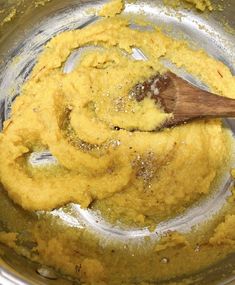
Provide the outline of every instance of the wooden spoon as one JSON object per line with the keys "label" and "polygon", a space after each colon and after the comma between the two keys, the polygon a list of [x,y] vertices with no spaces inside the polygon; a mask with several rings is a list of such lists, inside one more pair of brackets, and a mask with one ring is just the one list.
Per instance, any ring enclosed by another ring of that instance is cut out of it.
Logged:
{"label": "wooden spoon", "polygon": [[142,83],[137,84],[131,91],[132,96],[134,95],[137,101],[141,101],[147,96],[155,100],[166,113],[171,113],[173,114],[172,118],[165,122],[161,127],[169,127],[187,122],[192,120],[206,118],[235,117],[235,100],[228,98],[219,96],[198,88],[189,83],[171,72],[168,72],[163,75],[157,75]]}

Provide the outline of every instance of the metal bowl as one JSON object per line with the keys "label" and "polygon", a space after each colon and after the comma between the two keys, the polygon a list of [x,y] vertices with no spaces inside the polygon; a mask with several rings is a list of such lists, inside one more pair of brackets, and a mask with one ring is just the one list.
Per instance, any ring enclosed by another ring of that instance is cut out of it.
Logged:
{"label": "metal bowl", "polygon": [[[0,0],[0,131],[4,121],[9,115],[12,103],[19,94],[20,88],[29,75],[36,61],[37,56],[42,50],[45,43],[55,35],[63,31],[82,28],[97,20],[97,16],[93,15],[90,8],[99,8],[104,1],[82,0],[53,0],[49,1],[29,0]],[[150,0],[146,1],[137,1],[126,6],[125,13],[144,14],[150,20],[159,25],[169,33],[188,40],[196,47],[200,47],[206,50],[208,54],[224,62],[235,75],[235,40],[234,33],[235,25],[235,4],[233,0],[222,1],[212,1],[217,7],[222,4],[223,10],[218,9],[209,13],[201,13],[197,11],[180,8],[176,10],[164,6],[163,1]],[[51,268],[31,262],[15,253],[4,245],[0,245],[0,284],[9,285],[18,284],[22,285],[29,284],[77,284],[78,281],[63,277],[58,274]],[[100,218],[98,226],[96,222],[97,218],[93,212],[81,210],[77,205],[71,205],[76,213],[76,218],[60,209],[46,214],[56,217],[70,225],[82,225],[98,232],[103,236],[107,235],[113,239],[136,240],[146,236],[151,235],[148,231],[140,229],[132,229],[128,231],[121,229],[112,229]],[[212,198],[176,219],[171,220],[161,224],[155,231],[162,233],[170,229],[184,230],[204,220],[213,213],[220,209],[229,193],[229,187],[231,183],[230,177],[225,177],[220,190]],[[232,272],[235,268],[235,256],[229,256],[226,260],[209,269],[196,275],[192,284],[235,284],[235,276]],[[15,205],[8,199],[3,190],[0,190],[0,230],[13,230],[14,226],[7,221],[10,211],[14,211],[26,223],[29,214]],[[193,83],[205,88],[202,84],[178,69],[179,73]],[[233,120],[227,120],[225,124],[235,132],[235,124]],[[46,213],[36,213],[37,217]],[[165,28],[171,26],[171,30]]]}

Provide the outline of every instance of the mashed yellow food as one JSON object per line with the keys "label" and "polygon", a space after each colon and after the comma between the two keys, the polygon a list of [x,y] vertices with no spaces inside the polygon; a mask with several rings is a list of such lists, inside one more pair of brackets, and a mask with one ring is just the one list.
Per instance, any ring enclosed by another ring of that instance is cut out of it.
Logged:
{"label": "mashed yellow food", "polygon": [[172,5],[170,6],[176,7],[180,5],[181,4],[190,4],[200,11],[205,11],[207,8],[210,11],[214,10],[213,9],[212,4],[210,0],[164,0],[165,4]]}
{"label": "mashed yellow food", "polygon": [[[121,16],[114,16],[115,11],[111,11],[109,18],[101,20],[81,30],[65,32],[52,39],[46,46],[31,75],[13,106],[11,118],[5,122],[4,129],[0,137],[0,179],[9,196],[26,210],[50,210],[70,202],[79,203],[83,208],[91,207],[97,209],[112,221],[121,220],[129,224],[144,223],[149,219],[159,221],[183,211],[188,207],[211,192],[214,184],[229,161],[231,152],[229,136],[222,126],[221,120],[202,120],[159,132],[154,131],[170,115],[164,113],[151,99],[147,98],[140,102],[131,96],[133,86],[158,73],[164,73],[167,69],[161,64],[161,59],[167,59],[198,77],[209,86],[212,92],[228,97],[235,95],[235,80],[230,71],[224,64],[208,56],[204,51],[191,49],[187,43],[167,36],[156,27],[151,31],[142,31],[131,29],[128,20]],[[142,247],[132,247],[127,244],[108,244],[102,248],[101,241],[86,229],[61,228],[54,220],[53,229],[48,227],[47,219],[33,220],[26,240],[35,244],[31,252],[26,251],[22,244],[16,243],[17,234],[0,233],[0,240],[31,259],[48,264],[65,273],[78,278],[85,284],[133,284],[140,281],[165,280],[198,271],[221,259],[234,250],[235,236],[230,229],[234,222],[234,214],[230,213],[223,221],[218,222],[215,230],[207,229],[202,236],[193,237],[174,232],[167,235],[156,244],[144,239]],[[30,158],[33,152],[39,152],[48,149],[57,160],[55,164],[49,166],[31,167]],[[88,46],[94,46],[81,56],[73,71],[65,74],[64,66],[72,51]],[[132,47],[138,47],[146,56],[148,60],[135,60],[132,56]],[[122,1],[114,1],[118,12],[123,8]],[[107,17],[109,9],[107,5],[100,13]],[[12,208],[6,204],[5,209]]]}
{"label": "mashed yellow food", "polygon": [[114,0],[107,3],[107,4],[103,6],[103,8],[99,11],[99,15],[102,16],[107,17],[111,17],[116,16],[116,15],[121,13],[124,8],[125,5],[124,0]]}
{"label": "mashed yellow food", "polygon": [[[235,82],[228,68],[221,63],[209,57],[202,51],[191,50],[185,42],[175,40],[165,35],[156,28],[152,31],[142,31],[130,29],[128,20],[121,17],[113,17],[98,22],[84,29],[60,34],[49,42],[34,69],[29,80],[23,86],[21,94],[13,105],[11,118],[7,121],[0,137],[0,180],[12,199],[27,210],[49,210],[70,202],[76,202],[87,208],[93,201],[113,208],[113,214],[118,216],[131,215],[131,219],[143,220],[147,216],[165,216],[181,210],[210,191],[211,185],[225,163],[228,156],[228,146],[226,137],[220,121],[202,121],[159,132],[152,132],[170,115],[161,111],[151,99],[147,98],[139,102],[129,93],[134,85],[158,73],[162,73],[166,70],[159,60],[163,58],[171,61],[200,77],[216,93],[227,96],[235,93]],[[48,149],[59,162],[55,166],[35,169],[30,166],[29,159],[32,152]],[[73,50],[90,45],[98,46],[100,48],[85,52],[74,70],[65,74],[62,68]],[[143,51],[149,60],[136,60],[131,57],[132,47],[137,47]]]}

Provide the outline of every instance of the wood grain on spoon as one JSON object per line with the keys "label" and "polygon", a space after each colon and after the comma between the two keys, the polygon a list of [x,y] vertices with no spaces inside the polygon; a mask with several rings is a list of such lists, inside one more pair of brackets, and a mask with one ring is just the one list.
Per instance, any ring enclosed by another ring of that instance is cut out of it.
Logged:
{"label": "wood grain on spoon", "polygon": [[235,117],[235,100],[230,98],[222,97],[198,88],[189,83],[171,72],[168,72],[163,75],[157,75],[142,83],[137,84],[132,91],[135,96],[136,100],[141,101],[147,96],[155,100],[166,113],[171,113],[173,114],[172,118],[165,122],[162,127],[169,127],[187,122],[192,120],[206,118],[212,118]]}

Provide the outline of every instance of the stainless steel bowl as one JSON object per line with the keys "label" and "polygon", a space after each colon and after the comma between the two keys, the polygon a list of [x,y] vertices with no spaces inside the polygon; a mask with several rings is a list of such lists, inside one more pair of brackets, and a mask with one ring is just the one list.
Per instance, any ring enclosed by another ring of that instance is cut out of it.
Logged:
{"label": "stainless steel bowl", "polygon": [[[21,86],[30,73],[35,63],[37,55],[41,52],[44,45],[51,37],[65,30],[81,28],[97,20],[89,8],[99,8],[104,1],[80,0],[53,0],[49,1],[35,0],[0,0],[0,130],[4,120],[9,116],[11,104],[19,92]],[[203,48],[212,56],[222,61],[235,73],[235,39],[234,35],[235,23],[235,0],[219,1],[212,1],[217,5],[223,5],[221,12],[217,10],[206,14],[190,10],[166,8],[161,1],[153,0],[139,1],[127,5],[125,12],[138,14],[143,12],[147,18],[165,28],[170,25],[172,28],[170,32],[176,36],[185,38],[195,46]],[[21,257],[5,246],[1,244],[0,249],[0,284],[8,285],[17,284],[77,284],[77,281],[60,276],[50,268],[29,261]],[[179,223],[179,219],[163,224],[158,228],[163,232],[171,228],[180,229],[197,223],[206,218],[210,211],[217,211],[221,206],[227,197],[231,181],[226,180],[219,195],[213,198],[209,204],[203,204],[191,213],[186,213],[183,222]],[[232,272],[235,268],[235,256],[231,256],[213,268],[198,274],[194,280],[194,284],[235,284],[235,276]],[[0,191],[0,230],[8,226],[4,217],[8,216],[9,206],[5,207],[6,203],[11,203],[6,196],[3,191]],[[95,228],[93,221],[93,214],[88,211],[82,211],[77,208],[78,222],[80,218],[88,227]],[[112,231],[112,238],[120,239],[120,236],[130,238],[130,232],[120,230]],[[142,230],[132,231],[131,235],[132,239],[137,239],[149,234]],[[48,214],[55,215],[70,224],[69,215],[61,215],[61,210]],[[111,232],[101,220],[98,228],[94,229],[99,231],[103,234]],[[12,209],[22,216],[27,214],[16,206],[11,204]],[[235,125],[233,120],[228,120],[227,125],[235,132]],[[186,74],[181,74],[189,80],[194,80]],[[195,219],[192,217],[200,217]]]}

